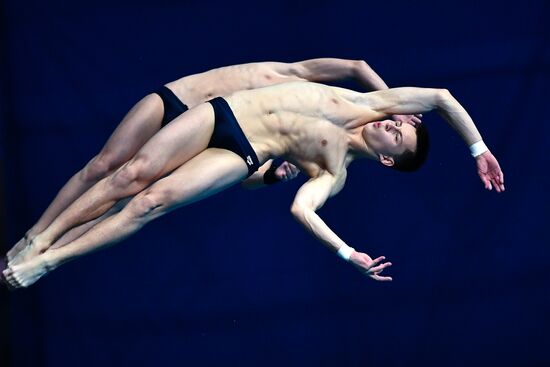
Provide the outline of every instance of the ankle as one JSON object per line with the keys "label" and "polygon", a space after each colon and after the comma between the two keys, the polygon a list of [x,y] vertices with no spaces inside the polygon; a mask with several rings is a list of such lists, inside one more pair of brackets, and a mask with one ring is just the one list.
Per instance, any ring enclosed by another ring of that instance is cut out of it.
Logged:
{"label": "ankle", "polygon": [[40,233],[28,239],[29,243],[30,244],[42,252],[47,250],[50,246],[51,242],[48,238],[44,233]]}
{"label": "ankle", "polygon": [[34,227],[33,227],[27,231],[24,236],[24,237],[26,241],[30,241],[40,234],[42,231]]}
{"label": "ankle", "polygon": [[50,271],[56,269],[61,263],[59,258],[58,258],[56,250],[48,250],[40,255],[45,265],[47,270]]}

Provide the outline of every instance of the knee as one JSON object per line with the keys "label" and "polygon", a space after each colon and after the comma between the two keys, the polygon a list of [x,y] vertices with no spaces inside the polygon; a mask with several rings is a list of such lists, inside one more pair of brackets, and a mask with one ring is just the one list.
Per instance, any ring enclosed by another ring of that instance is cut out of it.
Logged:
{"label": "knee", "polygon": [[90,161],[84,168],[81,172],[80,177],[82,181],[87,182],[96,182],[108,176],[108,175],[113,169],[114,162],[107,155],[99,154]]}
{"label": "knee", "polygon": [[142,184],[138,187],[145,187],[153,181],[154,175],[152,172],[152,165],[144,159],[138,159],[134,158],[118,169],[111,177],[111,185],[115,188],[126,188],[137,183]]}
{"label": "knee", "polygon": [[128,205],[128,209],[130,212],[130,216],[137,219],[152,219],[153,217],[163,213],[167,207],[168,208],[171,201],[171,196],[170,192],[163,190],[146,190],[146,191],[136,196]]}

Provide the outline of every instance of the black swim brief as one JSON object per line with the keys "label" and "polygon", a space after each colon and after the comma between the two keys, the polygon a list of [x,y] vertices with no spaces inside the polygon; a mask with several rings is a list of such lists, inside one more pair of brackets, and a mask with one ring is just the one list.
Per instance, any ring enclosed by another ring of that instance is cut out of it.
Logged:
{"label": "black swim brief", "polygon": [[161,128],[177,117],[189,109],[170,89],[165,86],[163,86],[154,92],[160,96],[163,102],[164,106],[164,113],[161,125]]}
{"label": "black swim brief", "polygon": [[208,147],[212,147],[230,150],[240,156],[246,163],[248,167],[248,177],[254,173],[260,167],[258,158],[248,140],[243,132],[227,102],[221,96],[208,101],[213,106],[215,115],[215,126]]}

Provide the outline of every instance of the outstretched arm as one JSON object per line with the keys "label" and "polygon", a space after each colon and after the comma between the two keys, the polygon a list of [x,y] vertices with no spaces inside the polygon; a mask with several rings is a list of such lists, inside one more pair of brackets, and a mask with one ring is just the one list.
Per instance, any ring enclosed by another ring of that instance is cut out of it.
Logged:
{"label": "outstretched arm", "polygon": [[299,190],[291,207],[291,212],[298,222],[328,248],[350,262],[364,274],[378,281],[392,281],[391,277],[380,276],[380,273],[387,267],[392,265],[388,262],[384,263],[384,257],[380,257],[374,260],[366,254],[356,251],[350,247],[333,232],[315,212],[326,202],[326,200],[340,191],[344,184],[346,175],[345,171],[337,177],[326,172],[316,178],[311,179],[304,184]]}
{"label": "outstretched arm", "polygon": [[[328,82],[349,79],[353,80],[369,91],[385,90],[389,87],[384,81],[373,69],[368,63],[363,60],[353,60],[334,58],[317,58],[288,64],[288,71],[306,80],[316,82]],[[392,116],[394,120],[412,124],[414,127],[421,122],[421,115],[410,114],[410,115],[396,114]]]}
{"label": "outstretched arm", "polygon": [[387,114],[410,114],[426,112],[435,109],[461,137],[470,148],[476,160],[479,175],[486,188],[491,191],[493,185],[498,193],[504,191],[504,176],[498,162],[485,145],[480,134],[471,117],[456,99],[445,89],[403,87],[363,94],[365,104],[382,115]]}

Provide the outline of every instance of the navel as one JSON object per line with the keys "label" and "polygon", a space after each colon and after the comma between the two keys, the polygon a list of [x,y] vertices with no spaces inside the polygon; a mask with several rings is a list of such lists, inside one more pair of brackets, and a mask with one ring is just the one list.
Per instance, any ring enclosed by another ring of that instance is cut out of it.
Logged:
{"label": "navel", "polygon": [[335,98],[331,98],[331,102],[333,102],[333,103],[338,105],[339,103],[339,101]]}
{"label": "navel", "polygon": [[327,143],[328,143],[326,139],[322,139],[321,144],[323,147],[327,145]]}

